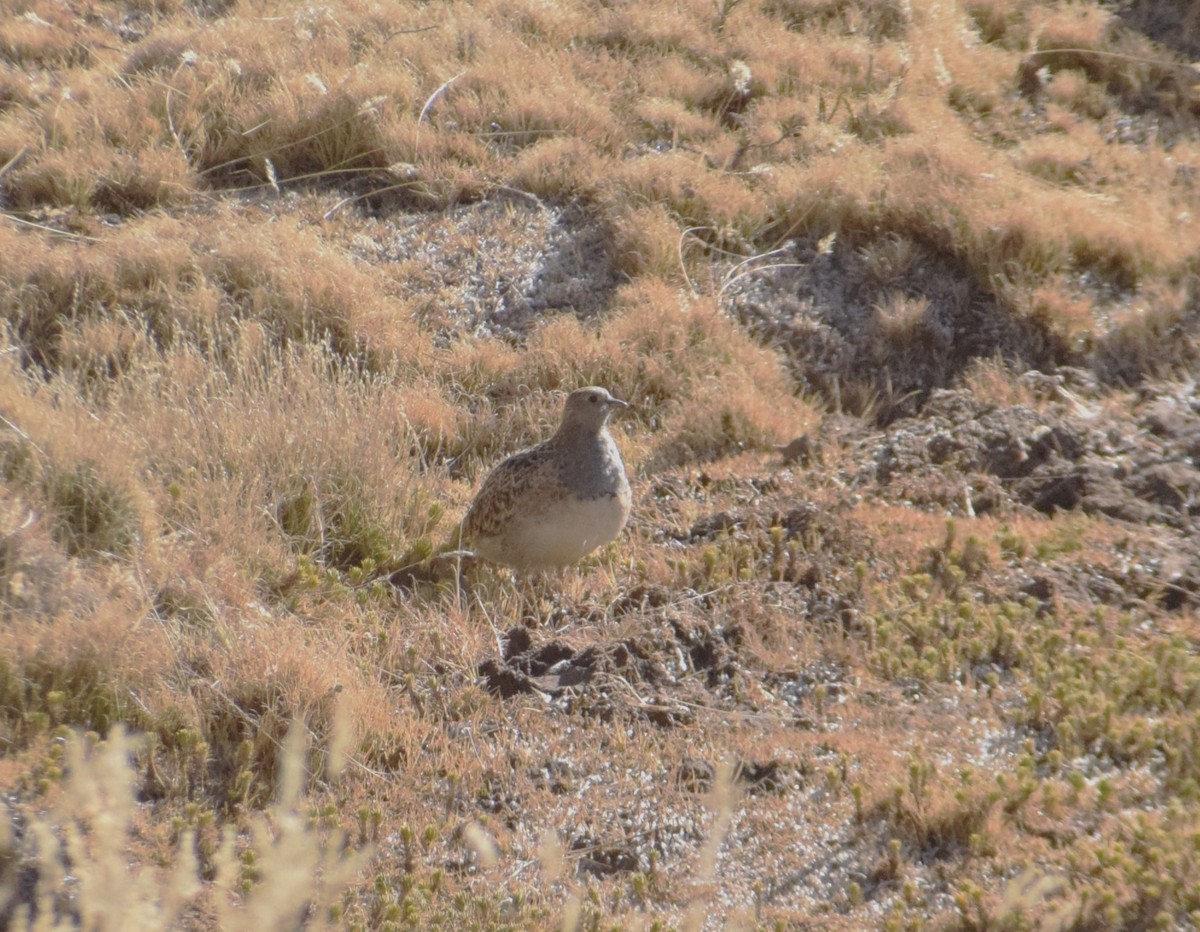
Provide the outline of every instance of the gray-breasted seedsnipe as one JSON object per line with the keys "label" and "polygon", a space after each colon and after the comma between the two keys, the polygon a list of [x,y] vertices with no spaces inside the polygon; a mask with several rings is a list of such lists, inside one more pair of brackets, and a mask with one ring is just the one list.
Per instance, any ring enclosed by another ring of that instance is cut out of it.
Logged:
{"label": "gray-breasted seedsnipe", "polygon": [[606,425],[613,410],[628,406],[601,387],[592,386],[573,391],[567,398],[560,427],[552,437],[501,462],[485,480],[462,523],[462,540],[486,560],[510,566],[523,573],[564,567],[616,538],[626,523],[631,509],[631,491],[620,453]]}

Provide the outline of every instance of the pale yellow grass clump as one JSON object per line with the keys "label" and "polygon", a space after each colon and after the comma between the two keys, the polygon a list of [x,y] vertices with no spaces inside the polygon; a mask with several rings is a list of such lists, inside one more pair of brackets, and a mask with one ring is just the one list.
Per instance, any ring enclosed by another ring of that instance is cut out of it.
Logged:
{"label": "pale yellow grass clump", "polygon": [[[299,809],[304,800],[306,739],[303,730],[293,728],[277,750],[282,765],[277,799],[252,827],[254,857],[238,856],[232,832],[198,858],[197,830],[189,828],[179,832],[176,862],[169,870],[149,864],[126,867],[125,856],[130,844],[146,827],[136,801],[135,776],[127,763],[143,746],[117,725],[102,742],[69,734],[61,760],[69,776],[52,807],[27,823],[19,853],[31,858],[35,881],[23,894],[11,917],[17,926],[50,929],[118,925],[133,932],[190,925],[205,913],[223,929],[283,928],[302,921],[315,928],[335,928],[339,896],[366,863],[365,852],[343,851],[337,835],[308,824]],[[7,858],[18,853],[7,821],[0,832],[0,845]],[[72,896],[68,907],[55,896],[66,883],[64,861],[70,864]]]}
{"label": "pale yellow grass clump", "polygon": [[182,341],[218,352],[230,341],[239,321],[255,321],[274,345],[312,338],[328,340],[336,351],[352,358],[361,354],[368,365],[418,361],[429,350],[402,306],[380,293],[375,281],[354,261],[332,252],[300,224],[256,223],[252,214],[230,209],[199,228],[181,220],[152,215],[73,245],[68,242],[39,240],[11,229],[0,232],[5,246],[26,256],[26,261],[0,272],[0,304],[34,362],[54,368],[66,368],[87,377],[116,375]]}

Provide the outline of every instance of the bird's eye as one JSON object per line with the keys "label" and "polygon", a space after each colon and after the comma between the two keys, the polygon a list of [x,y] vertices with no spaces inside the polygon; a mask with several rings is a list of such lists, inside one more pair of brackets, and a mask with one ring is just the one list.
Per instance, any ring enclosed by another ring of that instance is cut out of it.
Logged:
{"label": "bird's eye", "polygon": [[595,405],[600,400],[598,395],[594,394],[589,397],[589,401]]}

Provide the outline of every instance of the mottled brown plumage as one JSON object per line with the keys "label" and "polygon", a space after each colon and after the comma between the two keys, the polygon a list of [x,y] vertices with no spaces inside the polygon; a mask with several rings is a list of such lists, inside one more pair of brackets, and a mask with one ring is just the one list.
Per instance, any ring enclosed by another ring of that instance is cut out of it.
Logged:
{"label": "mottled brown plumage", "polygon": [[606,389],[594,386],[573,391],[567,399],[561,424],[554,436],[501,462],[485,480],[462,523],[462,540],[485,559],[528,572],[567,566],[614,539],[626,524],[631,506],[631,493],[621,456],[606,425],[612,411],[627,404],[613,397]]}

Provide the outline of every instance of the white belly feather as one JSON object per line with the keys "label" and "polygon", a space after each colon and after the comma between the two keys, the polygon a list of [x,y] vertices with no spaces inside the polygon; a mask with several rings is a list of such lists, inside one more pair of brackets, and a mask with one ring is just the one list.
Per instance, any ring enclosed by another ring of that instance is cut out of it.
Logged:
{"label": "white belly feather", "polygon": [[517,565],[525,569],[539,569],[564,566],[575,562],[593,550],[610,542],[619,534],[627,519],[629,504],[626,496],[606,496],[591,500],[566,498],[555,503],[551,510],[538,514],[514,515],[509,524],[500,534],[477,541],[477,550],[483,558],[496,562]]}

